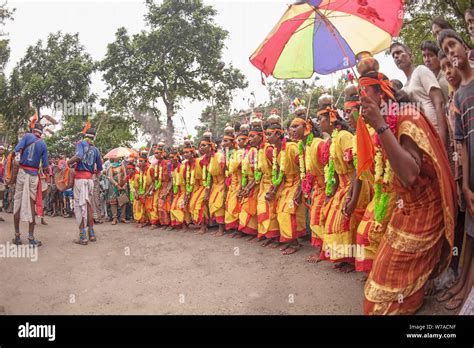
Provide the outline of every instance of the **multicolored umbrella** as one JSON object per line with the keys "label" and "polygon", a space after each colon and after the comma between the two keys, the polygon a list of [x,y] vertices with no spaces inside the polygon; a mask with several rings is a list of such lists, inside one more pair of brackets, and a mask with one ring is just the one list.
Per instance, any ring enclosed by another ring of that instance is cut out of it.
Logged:
{"label": "multicolored umbrella", "polygon": [[135,150],[123,147],[118,147],[108,152],[104,157],[104,158],[108,159],[113,158],[117,158],[128,157],[132,155],[136,156],[139,154]]}
{"label": "multicolored umbrella", "polygon": [[360,52],[367,51],[373,54],[379,53],[389,47],[392,37],[398,35],[403,22],[403,0],[307,0],[290,5],[284,15],[259,47],[250,58],[251,63],[267,76],[271,75],[278,79],[303,78],[310,78],[314,72],[321,74],[327,74],[354,66],[356,62],[355,56]]}

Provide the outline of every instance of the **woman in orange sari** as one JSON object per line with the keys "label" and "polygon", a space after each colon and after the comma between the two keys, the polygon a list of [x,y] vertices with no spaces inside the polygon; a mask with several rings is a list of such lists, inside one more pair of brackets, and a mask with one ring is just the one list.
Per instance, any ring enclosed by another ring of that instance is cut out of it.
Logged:
{"label": "woman in orange sari", "polygon": [[263,140],[263,130],[261,120],[257,119],[252,121],[249,133],[249,148],[242,160],[242,173],[241,190],[238,196],[241,200],[241,210],[239,216],[239,231],[240,231],[250,236],[249,241],[254,239],[258,233],[257,200],[259,188],[254,178],[256,167],[259,147]]}
{"label": "woman in orange sari", "polygon": [[367,182],[358,179],[354,168],[352,151],[353,145],[353,136],[348,130],[347,124],[341,119],[336,110],[332,108],[332,96],[325,95],[320,98],[320,108],[318,112],[321,130],[331,135],[329,161],[325,168],[326,193],[328,200],[323,210],[323,217],[325,225],[323,239],[323,247],[321,248],[320,259],[335,262],[335,268],[344,273],[350,272],[354,270],[355,255],[359,252],[356,248],[356,232],[366,207],[371,199],[370,187]]}
{"label": "woman in orange sari", "polygon": [[185,177],[185,164],[180,162],[180,153],[178,148],[173,148],[170,154],[171,155],[172,175],[172,183],[173,197],[170,209],[170,215],[171,225],[173,229],[181,229],[189,224],[190,220],[190,216],[185,205],[186,188]]}
{"label": "woman in orange sari", "polygon": [[365,286],[364,314],[413,314],[422,306],[425,295],[425,286],[429,280],[435,278],[449,265],[453,243],[455,211],[455,189],[447,158],[446,151],[436,131],[420,110],[411,105],[403,105],[398,109],[383,107],[389,112],[381,112],[381,106],[396,100],[388,78],[375,70],[367,72],[363,72],[359,82],[361,93],[362,113],[364,120],[376,130],[389,165],[383,168],[391,178],[390,182],[399,199],[393,212],[373,263],[373,267]]}
{"label": "woman in orange sari", "polygon": [[164,150],[165,142],[160,142],[154,150],[154,164],[150,164],[147,173],[147,180],[149,184],[147,190],[146,205],[147,213],[150,217],[151,229],[158,229],[160,222],[160,203],[161,191],[163,188],[167,188],[168,180],[164,178],[168,178],[168,172],[167,168],[168,162],[165,158],[167,152]]}

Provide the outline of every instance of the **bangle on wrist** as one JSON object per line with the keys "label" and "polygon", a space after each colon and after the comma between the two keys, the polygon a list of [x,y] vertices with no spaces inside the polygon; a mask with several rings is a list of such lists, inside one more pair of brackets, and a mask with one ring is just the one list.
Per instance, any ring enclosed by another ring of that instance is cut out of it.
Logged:
{"label": "bangle on wrist", "polygon": [[381,135],[383,133],[391,127],[387,124],[383,125],[385,126],[380,127],[376,130],[377,134]]}

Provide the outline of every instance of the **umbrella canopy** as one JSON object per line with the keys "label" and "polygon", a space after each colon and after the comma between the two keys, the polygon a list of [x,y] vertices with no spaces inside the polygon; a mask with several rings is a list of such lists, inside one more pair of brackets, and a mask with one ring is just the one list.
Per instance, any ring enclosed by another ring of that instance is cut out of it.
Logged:
{"label": "umbrella canopy", "polygon": [[135,150],[123,147],[118,147],[114,149],[108,152],[104,157],[104,158],[110,159],[108,158],[115,158],[128,157],[132,155],[136,156],[139,154]]}
{"label": "umbrella canopy", "polygon": [[310,78],[314,72],[323,75],[354,66],[356,62],[355,56],[360,52],[367,51],[373,54],[379,53],[390,46],[391,38],[398,35],[403,22],[403,0],[307,0],[290,5],[284,15],[259,47],[250,58],[251,63],[267,76],[272,75],[278,79],[303,78]]}

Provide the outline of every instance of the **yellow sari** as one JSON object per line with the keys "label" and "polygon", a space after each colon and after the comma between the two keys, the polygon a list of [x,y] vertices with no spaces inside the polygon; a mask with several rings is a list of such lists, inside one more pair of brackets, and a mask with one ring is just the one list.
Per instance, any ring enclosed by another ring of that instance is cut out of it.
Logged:
{"label": "yellow sari", "polygon": [[184,224],[188,225],[190,221],[190,215],[188,210],[185,206],[186,185],[185,180],[186,170],[186,166],[185,162],[180,164],[173,170],[172,175],[173,183],[177,186],[178,192],[174,194],[170,210],[171,226],[181,226]]}
{"label": "yellow sari", "polygon": [[240,189],[241,185],[241,180],[242,176],[241,171],[241,161],[244,153],[244,149],[235,150],[232,156],[230,156],[229,163],[227,164],[230,177],[230,185],[229,185],[225,202],[225,229],[227,230],[238,229],[239,225],[239,215],[241,208],[240,203],[237,199],[237,195]]}
{"label": "yellow sari", "polygon": [[[132,185],[135,190],[136,194],[135,195],[135,199],[133,203],[133,210],[134,220],[139,223],[144,223],[148,221],[148,218],[145,207],[145,197],[140,195],[140,186],[143,185],[146,193],[146,188],[149,183],[147,179],[147,175],[146,174],[147,170],[144,171],[141,176],[139,171],[136,172],[132,180]],[[140,179],[142,179],[142,183],[140,183]]]}
{"label": "yellow sari", "polygon": [[[248,196],[242,199],[241,206],[241,210],[239,214],[239,230],[247,234],[254,235],[258,234],[257,202],[257,198],[259,190],[259,186],[255,186],[250,192]],[[253,180],[254,176],[254,169],[256,161],[258,150],[252,147],[247,152],[244,156],[242,162],[243,171],[246,171],[247,177],[247,185]]]}
{"label": "yellow sari", "polygon": [[[279,188],[277,200],[277,218],[280,229],[280,242],[289,242],[305,235],[306,233],[306,227],[305,206],[302,202],[298,206],[294,204],[294,197],[296,192],[300,185],[300,173],[298,157],[298,144],[289,141],[286,145],[286,151],[284,167],[284,178]],[[281,163],[282,150],[277,157],[279,163]]]}
{"label": "yellow sari", "polygon": [[195,180],[192,194],[190,199],[189,206],[189,210],[191,214],[193,221],[196,225],[207,224],[208,222],[208,208],[206,204],[204,204],[205,193],[206,187],[203,186],[203,182],[202,178],[203,170],[201,163],[203,156],[195,159],[194,169],[194,176]]}
{"label": "yellow sari", "polygon": [[[145,207],[147,214],[149,218],[149,222],[153,225],[158,225],[160,222],[158,208],[158,202],[160,193],[160,189],[157,190],[153,187],[152,192],[153,192],[152,196],[147,196],[145,199]],[[151,187],[155,185],[155,181],[159,174],[157,172],[155,178],[155,167],[150,165],[146,173],[147,179],[147,190]],[[159,165],[157,168],[159,169]]]}
{"label": "yellow sari", "polygon": [[268,159],[268,154],[272,155],[273,147],[269,144],[264,144],[263,148],[258,150],[258,162],[262,175],[259,185],[259,189],[257,199],[258,232],[258,237],[260,238],[264,236],[268,239],[272,238],[279,237],[279,226],[276,213],[276,200],[272,201],[267,201],[265,198],[266,193],[269,191],[272,185],[272,161]]}
{"label": "yellow sari", "polygon": [[313,186],[310,197],[311,198],[310,215],[311,243],[313,247],[321,247],[323,243],[323,239],[324,225],[321,218],[322,209],[326,198],[324,176],[324,167],[327,162],[329,151],[329,147],[323,138],[314,138],[309,148],[306,149],[305,154],[305,159],[306,171],[313,176]]}
{"label": "yellow sari", "polygon": [[347,197],[355,170],[352,164],[352,153],[353,135],[349,132],[345,130],[339,130],[334,143],[334,168],[339,180],[339,185],[333,197],[328,201],[323,209],[323,217],[325,225],[322,248],[320,258],[324,260],[329,260],[333,262],[347,262],[354,263],[357,252],[356,244],[356,231],[367,206],[371,199],[371,187],[367,180],[362,180],[360,195],[353,213],[350,217],[345,217],[342,212],[343,205]]}
{"label": "yellow sari", "polygon": [[209,165],[209,172],[212,177],[212,186],[208,206],[209,204],[209,212],[210,218],[218,224],[225,224],[225,212],[224,203],[225,183],[224,154],[221,152],[217,152],[211,157]]}

